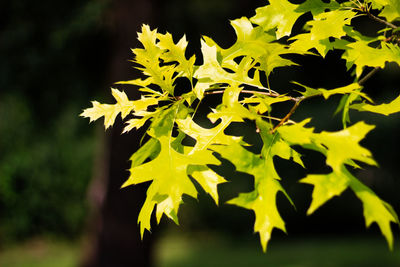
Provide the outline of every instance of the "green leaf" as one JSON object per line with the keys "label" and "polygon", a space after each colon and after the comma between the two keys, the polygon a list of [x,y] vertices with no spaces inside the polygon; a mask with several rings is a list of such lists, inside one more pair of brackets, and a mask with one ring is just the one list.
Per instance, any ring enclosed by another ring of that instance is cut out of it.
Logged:
{"label": "green leaf", "polygon": [[325,57],[326,55],[329,51],[334,49],[334,45],[328,40],[330,39],[312,39],[311,37],[311,33],[302,33],[304,34],[300,34],[293,36],[295,37],[290,38],[290,40],[296,40],[290,45],[291,49],[301,51],[308,51],[314,48],[316,49],[321,56]]}
{"label": "green leaf", "polygon": [[337,94],[355,94],[364,98],[372,102],[372,101],[365,93],[361,92],[362,86],[357,83],[353,83],[345,86],[333,89],[322,89],[324,88],[315,89],[301,84],[296,82],[291,82],[298,85],[304,88],[305,90],[304,92],[300,91],[301,94],[306,97],[310,97],[314,96],[321,95],[326,99],[327,99],[331,96]]}
{"label": "green leaf", "polygon": [[378,15],[385,17],[389,22],[392,21],[396,20],[400,18],[400,2],[396,0],[368,0],[369,3],[372,3],[375,8],[379,9],[383,8],[382,12]]}
{"label": "green leaf", "polygon": [[255,106],[251,106],[252,110],[253,108],[256,113],[262,114],[268,111],[271,111],[271,105],[277,103],[283,102],[292,100],[291,99],[291,98],[286,96],[272,97],[258,93],[256,93],[253,97],[245,98],[245,99],[241,101],[241,103],[252,104],[259,104]]}
{"label": "green leaf", "polygon": [[292,145],[303,145],[301,146],[312,144],[313,142],[313,138],[314,134],[313,132],[314,128],[308,128],[304,126],[309,123],[311,120],[311,118],[309,118],[304,120],[303,121],[293,125],[285,125],[278,128],[277,130],[281,137],[283,139],[287,142]]}
{"label": "green leaf", "polygon": [[342,120],[343,128],[345,128],[347,127],[347,123],[350,123],[349,110],[352,103],[360,98],[359,94],[355,93],[351,93],[347,95],[345,95],[343,96],[335,113],[336,114],[342,110]]}
{"label": "green leaf", "polygon": [[92,101],[92,107],[90,108],[85,109],[80,115],[80,116],[89,118],[91,122],[96,120],[104,116],[104,124],[106,129],[112,125],[120,111],[115,105],[103,104],[100,103],[96,101]]}
{"label": "green leaf", "polygon": [[385,6],[383,10],[380,14],[380,16],[387,17],[385,18],[389,21],[398,21],[400,18],[400,2],[396,0],[387,0],[388,4]]}
{"label": "green leaf", "polygon": [[284,191],[278,181],[271,179],[263,179],[258,185],[256,190],[250,193],[241,193],[238,197],[226,202],[229,204],[233,204],[254,211],[256,217],[254,227],[254,231],[260,233],[260,241],[264,252],[266,252],[268,243],[271,237],[272,230],[276,228],[286,232],[285,225],[277,209],[276,202],[276,194],[280,191]]}
{"label": "green leaf", "polygon": [[[171,147],[172,137],[162,136],[157,139],[160,144],[160,151],[157,157],[153,160],[138,166],[134,166],[130,169],[131,175],[122,187],[152,181],[147,193],[147,197],[139,218],[142,238],[145,229],[150,230],[150,224],[151,212],[157,204],[156,213],[158,223],[164,213],[178,224],[177,216],[179,207],[182,202],[182,195],[185,194],[195,198],[197,197],[197,192],[193,184],[188,176],[187,169],[189,165],[197,165],[218,164],[219,162],[212,154],[209,150],[198,151],[190,156],[179,153]],[[210,174],[202,174],[206,177],[210,177]]]}
{"label": "green leaf", "polygon": [[328,90],[326,89],[318,89],[318,91],[322,92],[323,97],[326,99],[335,94],[346,94],[353,93],[361,96],[365,98],[370,99],[363,93],[359,91],[363,88],[363,87],[357,83],[353,83],[342,87],[337,88]]}
{"label": "green leaf", "polygon": [[300,182],[310,184],[314,186],[312,197],[312,202],[307,212],[308,215],[312,214],[313,212],[330,199],[335,196],[339,196],[348,186],[350,182],[349,174],[342,164],[342,170],[333,172],[328,174],[311,174],[300,180]]}
{"label": "green leaf", "polygon": [[246,119],[255,120],[261,116],[253,111],[255,110],[250,110],[244,107],[239,101],[239,97],[240,93],[243,88],[236,86],[229,86],[224,90],[222,103],[217,108],[212,110],[213,112],[208,114],[208,118],[214,123],[219,119],[229,118],[230,121],[238,122],[242,122]]}
{"label": "green leaf", "polygon": [[326,10],[334,10],[339,8],[339,4],[335,1],[328,1],[328,3],[324,2],[321,0],[308,0],[303,3],[297,7],[295,11],[301,13],[311,12],[314,17],[317,16],[322,13],[326,12]]}
{"label": "green leaf", "polygon": [[160,57],[165,63],[170,62],[177,62],[178,64],[176,67],[175,71],[179,73],[183,73],[183,77],[187,77],[191,80],[193,75],[195,59],[195,56],[192,56],[190,59],[186,59],[185,52],[186,54],[186,48],[188,44],[185,35],[180,39],[176,45],[174,42],[172,36],[169,32],[164,35],[159,33],[157,36],[159,40],[158,47],[165,50]]}
{"label": "green leaf", "polygon": [[304,54],[304,52],[302,51],[297,51],[294,49],[287,49],[289,48],[278,43],[271,43],[267,45],[264,46],[269,49],[268,50],[267,52],[261,55],[260,56],[258,60],[260,64],[259,69],[263,71],[265,71],[266,75],[268,76],[272,73],[274,69],[279,67],[294,66],[299,65],[288,59],[282,58],[281,55],[292,53]]}
{"label": "green leaf", "polygon": [[[218,59],[217,46],[210,46],[204,41],[201,42],[202,47],[201,48],[204,59],[204,63],[196,70],[194,76],[198,81],[194,89],[194,91],[199,99],[201,99],[205,90],[209,88],[211,85],[221,83],[219,84],[227,83],[236,87],[242,84],[246,84],[261,88],[263,87],[259,79],[259,75],[256,73],[253,78],[248,76],[248,72],[253,68],[256,63],[251,57],[243,57],[238,65],[233,61],[227,66],[222,67]],[[223,68],[229,68],[233,73],[228,72]]]}
{"label": "green leaf", "polygon": [[313,142],[320,146],[326,147],[326,163],[335,171],[340,171],[343,164],[347,164],[351,160],[356,160],[367,164],[376,166],[378,164],[373,159],[370,151],[358,144],[365,137],[368,132],[372,130],[375,126],[365,124],[364,122],[358,122],[358,123],[340,131],[334,132],[323,132],[313,135]]}
{"label": "green leaf", "polygon": [[388,116],[389,115],[395,113],[400,112],[400,96],[399,96],[388,104],[373,105],[365,103],[354,104],[349,107],[353,109],[361,111],[366,111],[380,114]]}
{"label": "green leaf", "polygon": [[227,202],[254,211],[256,216],[254,231],[260,233],[260,240],[264,251],[265,251],[273,229],[276,228],[286,231],[284,223],[278,212],[276,204],[276,194],[281,191],[287,196],[291,203],[290,199],[278,181],[280,178],[275,169],[273,161],[273,156],[280,156],[284,158],[291,157],[288,153],[289,146],[285,146],[280,139],[278,135],[269,133],[270,126],[265,122],[258,120],[257,124],[261,131],[261,135],[264,141],[264,145],[261,154],[257,155],[247,150],[236,143],[226,146],[213,146],[213,150],[219,153],[222,157],[227,159],[235,165],[237,171],[245,172],[254,176],[254,191],[247,193],[242,193],[237,197]]}
{"label": "green leaf", "polygon": [[228,127],[232,120],[232,117],[223,116],[221,122],[216,126],[210,129],[204,128],[197,124],[190,118],[180,119],[176,121],[178,125],[179,129],[196,140],[196,143],[190,154],[194,153],[199,150],[203,150],[207,149],[211,145],[216,143],[219,144],[228,144],[232,142],[232,137],[224,134],[224,130]]}
{"label": "green leaf", "polygon": [[349,25],[352,18],[357,14],[350,10],[333,10],[333,11],[322,13],[314,17],[313,21],[307,23],[312,26],[310,33],[311,40],[322,40],[326,39],[330,37],[339,38],[346,35],[346,33],[343,29],[345,25]]}
{"label": "green leaf", "polygon": [[350,24],[351,18],[355,17],[355,13],[349,10],[333,10],[333,11],[322,13],[318,13],[318,15],[314,15],[314,21],[309,21],[307,25],[312,26],[309,33],[305,33],[299,34],[291,38],[290,40],[296,40],[289,46],[293,49],[301,51],[307,51],[313,48],[317,50],[319,54],[325,57],[327,53],[335,48],[335,44],[339,43],[340,41],[332,42],[328,39],[332,37],[340,39],[342,37],[346,35],[348,27],[346,25]]}
{"label": "green leaf", "polygon": [[375,126],[365,124],[364,122],[359,122],[343,130],[334,132],[329,132],[313,133],[313,128],[307,128],[303,126],[309,122],[309,120],[305,120],[300,124],[281,126],[278,131],[283,139],[292,145],[300,145],[308,149],[315,150],[322,153],[326,156],[326,163],[332,168],[334,172],[341,172],[342,168],[342,165],[347,164],[353,165],[353,159],[371,165],[376,166],[377,164],[373,159],[370,151],[359,145],[360,141],[365,138],[366,134],[374,128]]}
{"label": "green leaf", "polygon": [[[352,189],[363,204],[365,220],[367,227],[375,221],[392,249],[394,243],[391,222],[399,224],[398,217],[391,206],[377,197],[371,190],[355,178],[348,168],[358,168],[364,164],[377,165],[370,151],[359,144],[375,126],[359,122],[347,128],[350,108],[389,115],[400,111],[400,96],[389,103],[375,105],[362,90],[359,79],[365,67],[384,68],[387,62],[394,62],[400,65],[400,47],[396,44],[399,29],[383,28],[373,37],[365,36],[351,27],[352,18],[368,12],[354,7],[360,4],[390,22],[400,19],[400,1],[392,0],[341,1],[317,0],[306,0],[301,4],[293,4],[291,0],[268,0],[269,4],[256,10],[255,16],[250,19],[244,17],[231,21],[237,40],[229,47],[223,48],[210,38],[204,37],[201,43],[202,64],[195,65],[196,56],[186,57],[188,44],[185,36],[177,40],[169,33],[162,34],[144,24],[137,36],[143,47],[133,49],[135,68],[142,72],[143,78],[118,82],[125,85],[134,85],[143,95],[141,99],[130,100],[123,91],[112,89],[115,104],[104,104],[94,101],[92,107],[84,110],[81,115],[93,121],[103,117],[106,129],[112,125],[119,113],[126,124],[124,132],[148,126],[146,133],[150,138],[131,158],[130,176],[123,187],[149,181],[147,196],[138,218],[142,238],[145,231],[151,229],[151,217],[154,211],[158,224],[164,214],[178,224],[178,212],[184,195],[196,198],[201,187],[219,204],[218,185],[227,181],[212,170],[209,165],[220,164],[216,153],[232,163],[237,171],[254,176],[254,188],[249,192],[243,192],[227,202],[253,211],[255,215],[254,231],[259,233],[262,247],[265,252],[274,229],[286,230],[276,203],[277,194],[281,192],[293,203],[280,183],[281,178],[275,168],[274,161],[277,157],[294,162],[304,167],[301,155],[295,149],[300,148],[319,152],[326,157],[326,165],[332,169],[329,174],[307,174],[300,182],[313,185],[312,200],[307,213],[311,214],[322,205],[348,188]],[[342,56],[348,69],[353,68],[356,77],[353,83],[333,89],[313,88],[293,82],[303,88],[298,98],[296,91],[287,88],[269,89],[269,76],[277,68],[297,65],[291,54],[325,56],[333,49],[344,51]],[[291,117],[299,103],[304,104],[306,99],[319,96],[318,100],[325,101],[334,95],[343,95],[336,112],[342,111],[343,130],[331,132],[317,132],[309,126],[310,118],[297,123]],[[232,123],[239,125],[255,125],[252,134],[260,136],[263,145],[260,152],[251,152],[244,136],[228,135]],[[195,122],[202,98],[211,95],[222,94],[222,100],[211,108],[206,116],[214,125],[210,128],[205,128]],[[288,39],[283,37],[291,35],[292,29],[298,18],[307,13],[303,32]],[[288,113],[276,112],[280,118],[271,115],[280,104],[289,100],[297,103]],[[188,92],[180,81],[187,79],[191,85]],[[186,146],[185,141],[191,138],[195,140],[194,146]]]}
{"label": "green leaf", "polygon": [[373,222],[377,223],[382,233],[386,239],[391,250],[393,249],[393,235],[390,224],[392,222],[399,224],[399,221],[397,215],[389,204],[383,201],[369,188],[363,184],[354,177],[352,177],[351,181],[350,186],[357,196],[363,203],[365,221],[366,223],[366,227],[369,227]]}
{"label": "green leaf", "polygon": [[133,128],[138,129],[142,127],[149,119],[153,118],[157,118],[161,114],[165,114],[162,112],[166,109],[164,107],[160,108],[157,108],[155,111],[151,112],[145,111],[148,107],[158,103],[159,100],[162,100],[162,97],[157,99],[153,98],[148,98],[142,97],[142,99],[134,101],[135,109],[138,111],[134,113],[134,115],[142,118],[133,118],[126,121],[126,125],[127,124],[124,128],[123,133],[130,132]]}
{"label": "green leaf", "polygon": [[[149,77],[145,80],[147,84],[149,83],[157,85],[161,88],[163,92],[166,92],[172,95],[174,94],[174,82],[178,76],[174,75],[178,72],[190,72],[193,67],[194,62],[194,58],[187,61],[184,55],[184,51],[186,44],[184,37],[176,46],[168,33],[164,36],[155,30],[150,30],[149,25],[142,25],[142,33],[138,33],[138,39],[142,44],[144,49],[138,48],[131,50],[135,54],[135,58],[134,62],[143,67],[138,69],[142,71],[144,75]],[[162,65],[163,58],[169,60],[174,56],[177,57],[178,66],[174,65]]]}
{"label": "green leaf", "polygon": [[164,136],[171,136],[175,120],[177,119],[177,115],[179,111],[180,108],[185,109],[185,107],[179,103],[177,103],[168,108],[161,108],[152,114],[148,114],[152,117],[152,122],[147,133],[151,136],[155,138],[158,138]]}
{"label": "green leaf", "polygon": [[342,169],[339,171],[335,171],[326,175],[309,175],[300,182],[312,184],[314,188],[312,196],[312,202],[306,214],[311,214],[320,206],[333,197],[340,195],[348,186],[352,189],[363,204],[366,226],[369,227],[373,222],[377,223],[382,233],[385,237],[388,243],[390,249],[393,249],[393,235],[390,224],[392,222],[399,223],[397,215],[391,206],[382,200],[370,189],[364,185],[357,179],[342,165]]}
{"label": "green leaf", "polygon": [[129,100],[126,94],[122,91],[117,90],[112,88],[112,94],[117,102],[116,104],[102,104],[96,101],[92,102],[93,107],[84,110],[79,116],[90,118],[90,121],[94,121],[104,116],[104,124],[106,129],[112,125],[113,125],[116,118],[119,113],[121,113],[122,120],[123,119],[134,110],[138,112],[146,110],[150,106],[158,104],[159,99],[151,98],[143,98],[139,100],[133,101]]}
{"label": "green leaf", "polygon": [[304,91],[297,91],[305,97],[311,97],[315,96],[322,95],[322,92],[320,90],[309,87],[297,82],[293,81],[291,83],[298,85],[304,88],[306,90]]}
{"label": "green leaf", "polygon": [[134,118],[126,121],[126,125],[127,124],[124,128],[123,133],[126,133],[132,130],[133,129],[138,129],[144,126],[145,123],[151,118],[153,114],[151,113],[147,116],[142,117],[144,118]]}
{"label": "green leaf", "polygon": [[373,159],[370,152],[358,144],[374,126],[360,122],[346,129],[336,132],[322,132],[318,134],[312,132],[312,128],[306,128],[303,126],[310,121],[306,120],[300,124],[279,127],[278,131],[283,139],[293,145],[301,145],[306,148],[318,151],[327,156],[326,163],[332,167],[332,173],[323,175],[319,174],[309,175],[300,181],[314,185],[313,195],[313,200],[307,213],[310,214],[327,201],[333,197],[339,195],[349,186],[363,202],[364,208],[364,216],[366,221],[367,227],[373,222],[377,222],[390,247],[393,245],[393,238],[390,226],[390,222],[398,222],[397,216],[391,207],[386,203],[382,201],[367,187],[361,183],[346,169],[345,164],[354,165],[353,160],[364,162],[371,165],[377,165]]}
{"label": "green leaf", "polygon": [[223,157],[228,159],[236,166],[236,170],[248,173],[255,176],[255,190],[250,193],[242,193],[237,197],[229,201],[228,204],[233,204],[245,208],[253,210],[256,216],[254,231],[260,233],[260,239],[264,252],[274,227],[286,232],[283,220],[280,216],[276,206],[276,194],[283,189],[276,179],[279,178],[273,166],[272,158],[262,159],[260,155],[256,155],[246,150],[236,143],[230,146],[216,147],[215,149]]}
{"label": "green leaf", "polygon": [[298,7],[298,5],[291,4],[289,1],[283,0],[269,0],[270,4],[264,7],[257,8],[255,16],[251,18],[251,22],[255,24],[259,25],[264,28],[264,31],[268,31],[276,28],[276,34],[277,40],[284,36],[290,36],[292,28],[297,19],[303,14],[295,11]]}
{"label": "green leaf", "polygon": [[[231,21],[231,24],[235,31],[237,39],[235,43],[231,47],[227,49],[223,49],[218,46],[217,47],[222,57],[222,65],[225,62],[230,62],[234,59],[240,56],[250,56],[255,59],[259,58],[262,55],[268,53],[270,43],[276,39],[274,35],[264,32],[264,29],[261,27],[254,27],[248,18],[242,17],[242,18]],[[211,39],[205,37],[205,41],[210,45],[215,45]]]}
{"label": "green leaf", "polygon": [[151,138],[143,145],[132,155],[130,159],[131,163],[131,167],[141,166],[139,165],[143,164],[143,162],[149,158],[154,158],[154,156],[158,154],[160,150],[160,144],[157,139],[153,138]]}
{"label": "green leaf", "polygon": [[123,84],[134,85],[142,87],[146,87],[150,85],[152,80],[151,78],[147,78],[143,80],[139,78],[137,79],[125,81],[120,81],[115,83],[118,84]]}
{"label": "green leaf", "polygon": [[356,73],[357,77],[360,77],[364,68],[367,66],[372,67],[377,67],[384,68],[386,62],[395,62],[400,66],[400,48],[392,44],[386,43],[382,43],[381,48],[374,48],[369,45],[370,41],[357,40],[359,41],[347,44],[347,48],[343,56],[348,62],[348,67],[352,66],[352,64],[356,64]]}
{"label": "green leaf", "polygon": [[150,30],[150,27],[147,25],[142,25],[142,32],[138,34],[138,39],[142,44],[144,48],[143,49],[139,48],[133,49],[132,51],[135,55],[135,62],[144,68],[137,68],[142,71],[145,75],[149,77],[147,82],[150,82],[159,86],[163,91],[168,93],[173,94],[174,88],[173,83],[175,79],[173,79],[174,70],[174,66],[169,65],[167,66],[160,66],[160,58],[163,51],[157,44],[157,30]]}
{"label": "green leaf", "polygon": [[214,172],[207,167],[201,166],[193,166],[193,165],[188,167],[188,174],[192,176],[201,186],[205,191],[207,193],[211,195],[217,205],[219,204],[219,196],[218,192],[217,187],[219,184],[227,182],[225,179]]}
{"label": "green leaf", "polygon": [[[274,33],[273,35],[264,31],[263,27],[254,27],[248,19],[243,17],[230,22],[235,31],[237,38],[236,42],[229,49],[223,49],[216,44],[213,40],[207,37],[204,38],[207,45],[216,47],[221,59],[220,60],[222,68],[237,69],[234,59],[241,56],[250,57],[261,64],[260,65],[259,69],[266,72],[267,76],[272,72],[274,68],[295,65],[292,61],[281,57],[281,55],[296,52],[288,49],[288,46],[278,43],[271,43],[276,39]],[[261,86],[261,84],[249,83],[254,86]],[[242,82],[246,83],[248,82],[244,81]]]}

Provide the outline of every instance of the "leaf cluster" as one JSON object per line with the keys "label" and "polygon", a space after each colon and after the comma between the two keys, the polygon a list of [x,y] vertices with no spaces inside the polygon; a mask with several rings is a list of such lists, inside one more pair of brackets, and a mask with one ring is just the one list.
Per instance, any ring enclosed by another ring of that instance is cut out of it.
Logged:
{"label": "leaf cluster", "polygon": [[[392,207],[354,176],[351,171],[363,165],[378,166],[370,151],[359,144],[374,127],[361,121],[351,124],[349,118],[350,109],[388,115],[400,111],[400,96],[387,104],[375,105],[372,100],[363,90],[363,85],[371,75],[368,70],[384,69],[387,62],[394,62],[400,65],[399,28],[394,24],[400,21],[400,3],[394,0],[367,0],[335,1],[307,0],[301,4],[293,4],[286,0],[269,0],[269,4],[256,10],[256,15],[250,18],[243,17],[230,22],[236,34],[236,42],[228,48],[223,48],[210,38],[205,36],[201,39],[201,64],[196,64],[196,56],[187,56],[187,42],[185,36],[175,42],[171,34],[164,34],[144,24],[138,38],[144,47],[133,49],[134,62],[145,78],[120,82],[138,87],[143,98],[131,101],[123,91],[112,89],[116,104],[102,104],[93,100],[93,107],[86,109],[81,115],[93,121],[103,116],[106,129],[112,125],[119,113],[126,122],[125,132],[147,126],[148,141],[131,157],[132,165],[129,177],[123,186],[152,181],[147,192],[147,197],[138,218],[142,236],[145,230],[150,230],[150,220],[154,210],[158,223],[164,214],[178,224],[178,213],[183,194],[196,198],[198,193],[194,183],[198,183],[218,204],[218,185],[227,181],[209,166],[221,164],[215,154],[230,161],[238,171],[254,175],[254,191],[241,194],[227,202],[255,212],[254,231],[259,233],[264,252],[274,227],[285,232],[285,224],[276,206],[276,195],[281,192],[293,203],[280,182],[281,178],[275,169],[274,158],[279,157],[296,163],[304,167],[301,154],[296,151],[299,147],[320,153],[326,157],[326,165],[330,167],[331,172],[327,174],[309,174],[299,182],[313,185],[312,202],[307,213],[312,213],[330,199],[349,188],[362,201],[366,226],[377,223],[389,246],[393,246],[392,222],[398,224],[398,218]],[[308,55],[324,57],[332,50],[343,50],[343,58],[349,71],[353,77],[353,82],[338,88],[313,88],[293,81],[293,88],[284,88],[291,93],[282,94],[282,88],[270,88],[269,76],[277,68],[296,66],[298,64],[284,56],[289,54]],[[333,95],[341,95],[342,99],[336,111],[342,112],[343,129],[335,132],[316,132],[311,125],[311,117],[297,123],[290,118],[299,106],[312,97],[324,101]],[[252,120],[255,134],[263,140],[262,152],[254,153],[247,149],[248,144],[240,137],[227,134],[226,129],[233,123],[245,123]],[[222,100],[216,108],[210,109],[207,117],[214,125],[210,128],[204,128],[193,119],[202,100],[212,94],[222,94]],[[352,19],[365,15],[385,28],[374,37],[365,36],[352,27]],[[270,112],[281,102],[292,103],[292,108],[281,118],[271,117]],[[293,26],[303,14],[311,14],[311,19],[306,22],[301,33],[292,35]],[[181,79],[188,81],[191,90],[187,93],[177,95]],[[194,139],[194,145],[190,146],[182,142],[186,138]],[[300,86],[302,91],[294,90]]]}

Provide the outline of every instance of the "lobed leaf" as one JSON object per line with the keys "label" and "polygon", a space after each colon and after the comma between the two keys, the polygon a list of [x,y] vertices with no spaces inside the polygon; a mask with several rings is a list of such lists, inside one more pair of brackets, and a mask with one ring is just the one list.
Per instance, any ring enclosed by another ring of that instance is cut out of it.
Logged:
{"label": "lobed leaf", "polygon": [[352,177],[350,182],[350,186],[358,198],[362,201],[364,210],[364,215],[367,228],[374,222],[376,222],[387,241],[388,245],[391,250],[393,249],[393,234],[391,228],[391,221],[399,225],[399,221],[397,215],[389,204],[380,199],[372,190],[363,184],[354,177]]}
{"label": "lobed leaf", "polygon": [[296,12],[298,6],[290,3],[289,1],[273,0],[268,1],[270,4],[264,7],[257,8],[255,16],[251,18],[251,22],[263,27],[264,31],[268,31],[276,29],[276,38],[279,39],[285,36],[290,36],[291,32],[293,26],[296,21],[302,14],[301,12]]}
{"label": "lobed leaf", "polygon": [[366,66],[384,68],[387,61],[388,62],[394,62],[400,65],[400,48],[392,44],[386,43],[382,43],[381,48],[374,48],[370,46],[370,42],[361,40],[357,40],[356,42],[350,43],[346,45],[347,48],[343,56],[347,61],[348,68],[352,66],[353,64],[356,65],[356,73],[357,77],[361,76],[363,70]]}
{"label": "lobed leaf", "polygon": [[122,91],[117,90],[112,88],[112,94],[117,102],[116,104],[102,104],[96,101],[92,102],[93,107],[84,110],[79,116],[85,117],[89,117],[90,121],[94,121],[104,116],[104,124],[106,129],[112,125],[113,125],[115,120],[119,113],[121,113],[122,120],[123,119],[134,110],[137,111],[141,111],[146,110],[149,106],[153,105],[158,104],[158,100],[154,98],[144,98],[140,100],[133,101],[129,100],[126,94]]}
{"label": "lobed leaf", "polygon": [[400,112],[400,96],[398,96],[398,97],[389,103],[386,104],[386,103],[378,105],[373,105],[365,103],[360,103],[351,105],[350,108],[353,109],[360,111],[366,111],[380,114],[388,116],[389,115],[395,113]]}
{"label": "lobed leaf", "polygon": [[272,233],[274,228],[286,231],[284,222],[281,217],[277,209],[276,202],[276,196],[278,192],[283,192],[292,204],[291,200],[279,182],[280,178],[274,167],[273,157],[278,156],[288,159],[294,155],[295,161],[299,160],[290,147],[279,138],[279,135],[269,133],[269,127],[267,123],[257,119],[257,125],[261,131],[261,135],[264,141],[264,145],[261,154],[255,154],[247,150],[237,143],[234,143],[228,146],[213,146],[213,150],[219,153],[222,157],[227,159],[235,165],[237,171],[245,172],[254,176],[254,191],[247,193],[242,193],[237,197],[228,201],[228,204],[233,204],[248,209],[253,210],[256,216],[254,227],[254,231],[259,233],[262,247],[265,252]]}
{"label": "lobed leaf", "polygon": [[300,180],[300,182],[310,184],[314,186],[312,194],[312,201],[308,210],[307,209],[307,214],[310,215],[317,209],[330,199],[335,196],[339,196],[348,186],[350,182],[349,175],[342,164],[342,169],[339,171],[335,171],[331,173],[327,174],[309,174],[304,178]]}
{"label": "lobed leaf", "polygon": [[[287,0],[269,0],[269,4],[256,10],[256,15],[250,19],[243,17],[230,22],[238,39],[229,47],[225,49],[206,36],[201,42],[202,64],[195,66],[196,56],[186,57],[186,50],[188,43],[184,35],[176,44],[172,35],[168,33],[162,34],[144,24],[138,38],[143,47],[132,50],[135,56],[134,61],[146,78],[117,82],[137,86],[144,96],[137,100],[129,100],[125,92],[111,89],[116,104],[102,104],[93,100],[92,107],[84,110],[81,115],[93,121],[103,117],[106,128],[111,127],[119,113],[122,119],[131,116],[126,122],[125,132],[148,125],[146,133],[150,138],[131,158],[130,176],[122,187],[150,181],[147,196],[138,218],[142,238],[146,229],[151,230],[151,217],[154,211],[158,224],[164,214],[178,224],[178,213],[183,194],[196,198],[198,193],[195,185],[199,185],[219,204],[218,185],[227,181],[208,167],[220,163],[213,153],[218,153],[233,164],[237,170],[254,176],[254,191],[239,194],[227,202],[253,211],[255,215],[254,231],[259,233],[261,244],[265,252],[273,230],[277,228],[285,232],[285,224],[277,209],[276,196],[280,191],[293,203],[280,183],[280,178],[273,161],[276,156],[304,166],[301,156],[294,148],[298,146],[319,152],[326,157],[326,164],[333,170],[327,174],[309,174],[299,182],[313,185],[312,201],[307,213],[312,213],[330,199],[350,187],[362,202],[367,227],[376,221],[390,248],[394,245],[390,222],[399,223],[398,217],[391,206],[377,197],[372,191],[353,176],[347,166],[359,168],[359,163],[377,166],[370,151],[359,144],[375,126],[359,122],[347,128],[349,121],[349,108],[389,115],[400,111],[400,97],[387,104],[375,105],[364,102],[353,104],[363,98],[372,103],[371,99],[362,91],[363,87],[357,82],[366,67],[383,68],[387,62],[394,62],[400,65],[400,48],[395,43],[398,29],[383,29],[378,37],[367,37],[352,28],[351,20],[360,14],[353,9],[355,3],[318,0],[307,0],[300,4],[293,4]],[[295,54],[306,55],[316,50],[323,58],[333,49],[344,50],[343,57],[349,70],[355,64],[355,82],[335,89],[313,88],[292,82],[304,88],[299,97],[282,94],[263,85],[265,81],[269,85],[269,76],[276,68],[298,65],[283,55]],[[316,132],[308,125],[310,118],[297,123],[289,119],[299,104],[310,97],[322,96],[325,100],[336,94],[343,95],[336,112],[343,111],[342,120],[345,129],[333,132]],[[258,154],[247,150],[243,137],[229,136],[225,132],[231,123],[245,123],[249,120],[255,123],[254,134],[259,134],[264,145]],[[215,127],[205,128],[193,121],[194,112],[191,107],[199,104],[206,94],[222,94],[222,102],[207,115]],[[400,4],[395,0],[368,0],[361,3],[378,10],[379,16],[394,21],[400,19]],[[272,105],[290,100],[296,104],[284,118],[271,117]],[[290,36],[295,22],[305,13],[312,14],[311,20],[307,22],[302,33],[292,37],[287,43],[283,37]],[[178,78],[188,79],[192,90],[181,95],[174,96]],[[184,146],[185,137],[191,137],[196,141],[194,146]],[[384,38],[387,33],[394,35],[394,39]]]}
{"label": "lobed leaf", "polygon": [[[145,203],[139,216],[138,223],[140,223],[142,238],[145,229],[150,230],[150,222],[152,210],[156,204],[156,212],[157,222],[160,222],[162,215],[166,215],[178,224],[178,210],[181,203],[183,194],[197,198],[197,191],[188,176],[188,166],[193,165],[205,166],[207,164],[218,164],[219,162],[212,154],[210,150],[197,151],[189,156],[189,155],[182,154],[173,149],[170,145],[174,138],[166,136],[162,136],[158,138],[160,145],[160,151],[157,157],[151,161],[138,166],[132,166],[128,180],[124,183],[122,187],[150,181],[152,182],[148,189]],[[204,180],[212,178],[214,183],[223,182],[219,179],[215,180],[215,176],[210,175],[210,170],[208,169],[198,169],[197,172],[207,172],[200,174],[195,174],[196,177],[200,177]],[[206,187],[207,191],[211,188]]]}

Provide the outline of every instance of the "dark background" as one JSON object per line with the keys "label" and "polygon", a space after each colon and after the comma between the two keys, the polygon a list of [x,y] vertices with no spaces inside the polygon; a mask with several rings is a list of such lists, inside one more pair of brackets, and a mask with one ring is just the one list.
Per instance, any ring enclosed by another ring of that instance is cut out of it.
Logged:
{"label": "dark background", "polygon": [[[76,240],[83,235],[88,237],[87,256],[85,262],[89,262],[101,252],[135,244],[144,248],[151,247],[152,239],[167,223],[163,222],[161,227],[157,227],[152,237],[146,236],[144,243],[137,242],[136,215],[144,198],[145,186],[120,190],[119,187],[127,177],[128,159],[137,146],[139,134],[120,135],[120,124],[105,133],[101,121],[88,125],[88,120],[78,117],[83,108],[89,107],[91,100],[110,101],[109,87],[119,80],[128,80],[139,75],[132,69],[130,48],[137,47],[136,34],[143,22],[162,32],[168,31],[178,38],[185,34],[190,42],[189,54],[198,53],[201,35],[211,36],[220,46],[227,47],[234,42],[235,36],[228,19],[254,16],[254,8],[265,5],[265,1],[194,0],[146,1],[99,0],[95,1],[46,1],[0,1],[0,248],[39,236],[52,236]],[[281,195],[278,202],[290,236],[366,234],[361,204],[352,193],[347,191],[339,198],[334,198],[308,218],[305,214],[311,199],[311,186],[297,183],[306,174],[301,168],[277,159],[278,172],[284,177],[283,184],[295,202],[297,210],[293,209]],[[352,121],[362,120],[379,125],[362,143],[374,153],[380,168],[366,167],[356,173],[358,177],[398,211],[400,211],[398,167],[398,158],[400,115],[396,114],[389,117],[352,112]],[[236,238],[252,236],[253,216],[249,211],[226,205],[217,208],[208,195],[202,194],[199,201],[187,199],[181,210],[181,231],[217,231]],[[314,87],[334,88],[352,82],[339,52],[329,53],[325,60],[315,57],[292,57],[303,66],[277,70],[270,76],[272,89],[288,88],[292,80]],[[340,116],[333,116],[339,97],[326,102],[316,99],[311,100],[299,108],[292,119],[299,120],[310,116],[318,130],[340,130]],[[366,92],[380,103],[389,101],[399,94],[400,67],[389,64],[386,69],[373,76],[366,85]],[[223,201],[243,188],[251,190],[251,180],[229,171],[229,163],[225,172],[230,175],[233,182],[220,186]],[[324,159],[306,151],[304,159],[311,173],[322,172]],[[371,36],[381,28],[361,17],[353,22],[357,29]],[[132,87],[121,87],[133,97],[139,97]],[[379,234],[377,227],[373,225],[367,235]],[[277,239],[287,237],[274,232]],[[281,106],[285,113],[288,107]],[[300,22],[296,30],[302,29]]]}

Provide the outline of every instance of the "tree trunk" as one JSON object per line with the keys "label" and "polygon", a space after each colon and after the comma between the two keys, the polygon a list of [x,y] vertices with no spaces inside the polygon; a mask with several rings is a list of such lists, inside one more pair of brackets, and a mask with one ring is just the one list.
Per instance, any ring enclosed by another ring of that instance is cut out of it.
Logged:
{"label": "tree trunk", "polygon": [[[129,158],[138,148],[142,133],[133,131],[128,134],[121,134],[123,128],[120,118],[111,129],[107,131],[104,140],[104,148],[95,165],[95,170],[93,180],[89,190],[89,201],[92,211],[92,215],[89,224],[89,235],[86,243],[83,257],[80,266],[87,267],[111,266],[115,267],[138,266],[143,267],[152,266],[152,241],[150,235],[141,241],[137,220],[138,215],[145,198],[146,185],[141,185],[120,189],[124,181],[128,178],[130,165]],[[109,77],[109,85],[120,80],[126,80],[135,78],[131,67],[132,63],[127,61],[133,57],[130,48],[138,46],[137,33],[142,23],[153,23],[153,19],[156,15],[154,1],[144,0],[116,0],[111,3],[110,12],[107,16],[110,24],[111,50]],[[140,97],[138,91],[133,88],[125,88],[131,99]]]}

